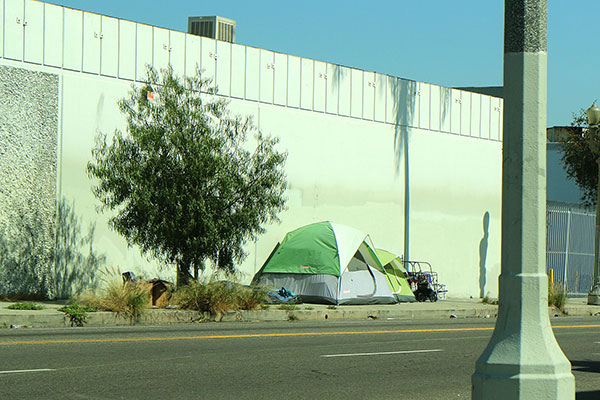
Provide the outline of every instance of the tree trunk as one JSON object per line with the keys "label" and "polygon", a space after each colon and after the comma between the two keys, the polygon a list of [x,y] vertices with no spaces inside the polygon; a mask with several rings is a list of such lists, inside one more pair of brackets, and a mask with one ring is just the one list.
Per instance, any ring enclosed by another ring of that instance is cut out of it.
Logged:
{"label": "tree trunk", "polygon": [[177,267],[177,281],[176,283],[177,287],[181,287],[186,285],[189,284],[190,280],[192,277],[190,273],[190,270],[189,265],[185,264],[178,264]]}

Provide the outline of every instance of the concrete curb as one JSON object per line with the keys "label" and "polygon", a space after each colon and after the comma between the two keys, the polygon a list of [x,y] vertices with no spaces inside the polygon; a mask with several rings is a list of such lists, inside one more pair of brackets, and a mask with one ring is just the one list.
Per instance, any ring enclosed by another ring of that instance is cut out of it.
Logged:
{"label": "concrete curb", "polygon": [[322,321],[329,320],[357,320],[380,319],[427,319],[450,318],[454,317],[461,318],[488,318],[497,316],[497,308],[483,309],[463,309],[457,308],[438,310],[407,310],[379,307],[371,309],[352,309],[349,305],[347,308],[343,308],[319,310],[286,310],[242,311],[232,313],[228,313],[223,316],[222,321],[275,321],[298,320]]}
{"label": "concrete curb", "polygon": [[[492,307],[479,309],[457,308],[423,310],[401,309],[392,306],[371,308],[364,306],[360,308],[348,306],[334,309],[323,308],[310,310],[302,309],[274,309],[230,312],[214,315],[194,311],[155,309],[147,310],[137,321],[113,312],[90,312],[85,326],[98,327],[137,325],[166,325],[188,323],[213,322],[265,322],[303,320],[307,321],[389,319],[417,319],[460,318],[488,318],[497,316],[497,307]],[[7,328],[14,326],[22,328],[62,328],[71,326],[69,318],[59,311],[20,311],[16,310],[12,312],[3,312],[0,316],[0,327]]]}
{"label": "concrete curb", "polygon": [[[596,317],[600,316],[600,306],[586,306],[588,305],[583,306],[569,305],[564,307],[564,313],[568,316],[587,316]],[[551,309],[555,312],[550,314],[552,316],[559,311]]]}
{"label": "concrete curb", "polygon": [[[390,305],[350,306],[330,307],[332,306],[302,304],[296,309],[283,309],[274,304],[265,310],[237,311],[214,315],[192,311],[164,309],[149,309],[139,319],[134,320],[112,312],[88,312],[88,320],[85,326],[94,327],[124,326],[131,325],[165,325],[207,322],[256,322],[289,321],[366,320],[370,319],[391,320],[395,319],[400,320],[466,318],[496,318],[498,313],[498,306],[466,301],[443,302],[434,303],[417,303]],[[20,327],[49,328],[71,327],[69,318],[57,310],[58,306],[49,305],[47,310],[31,311],[10,310],[0,306],[0,328]],[[567,304],[564,313],[549,306],[549,317],[600,317],[600,307],[583,304]]]}

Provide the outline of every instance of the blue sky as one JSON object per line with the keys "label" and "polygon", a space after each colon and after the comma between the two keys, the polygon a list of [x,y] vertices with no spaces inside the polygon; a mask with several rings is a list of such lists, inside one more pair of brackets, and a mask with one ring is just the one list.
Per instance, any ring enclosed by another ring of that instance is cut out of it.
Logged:
{"label": "blue sky", "polygon": [[[218,15],[237,20],[236,42],[280,52],[450,87],[471,86],[498,86],[502,84],[503,31],[504,0],[431,0],[349,1],[305,0],[297,2],[286,0],[214,0],[210,1],[172,0],[168,1],[130,0],[49,0],[47,2],[186,32],[188,16]],[[600,96],[600,37],[599,32],[600,0],[548,0],[548,126],[569,125],[573,112],[587,107]]]}

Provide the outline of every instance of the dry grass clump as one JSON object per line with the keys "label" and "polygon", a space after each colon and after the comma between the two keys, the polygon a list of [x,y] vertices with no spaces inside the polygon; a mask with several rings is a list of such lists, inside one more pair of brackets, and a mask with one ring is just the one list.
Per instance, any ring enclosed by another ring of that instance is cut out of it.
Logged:
{"label": "dry grass clump", "polygon": [[268,298],[267,294],[264,290],[256,288],[240,287],[238,290],[236,298],[237,300],[237,305],[238,309],[245,310],[253,310],[258,309],[263,307]]}
{"label": "dry grass clump", "polygon": [[92,309],[99,310],[103,310],[102,303],[102,299],[100,296],[93,294],[83,294],[73,298],[70,302]]}
{"label": "dry grass clump", "polygon": [[148,304],[150,295],[146,285],[130,281],[124,283],[110,282],[106,288],[104,295],[101,299],[101,309],[118,313],[123,314],[133,319],[139,318]]}
{"label": "dry grass clump", "polygon": [[121,314],[132,319],[138,319],[142,314],[149,303],[150,293],[147,283],[136,281],[131,281],[123,282],[120,271],[116,269],[107,268],[102,272],[105,277],[101,279],[105,284],[99,295],[87,294],[77,296],[75,303],[102,311],[109,311]]}
{"label": "dry grass clump", "polygon": [[548,290],[548,305],[553,306],[562,312],[564,312],[564,307],[566,302],[567,296],[567,292],[561,288],[560,288],[549,283]]}
{"label": "dry grass clump", "polygon": [[491,298],[489,295],[489,293],[485,293],[487,294],[481,299],[481,303],[484,304],[494,305],[498,305],[498,299]]}
{"label": "dry grass clump", "polygon": [[235,302],[232,290],[227,286],[226,282],[201,282],[193,281],[187,285],[178,289],[174,295],[173,301],[184,309],[189,309],[201,312],[220,313],[233,310]]}
{"label": "dry grass clump", "polygon": [[260,308],[264,303],[267,297],[263,290],[250,288],[245,286],[225,281],[213,281],[201,282],[193,281],[188,285],[180,288],[174,293],[172,301],[184,309],[189,309],[201,312],[209,312],[213,314],[217,314],[235,310],[250,310]]}

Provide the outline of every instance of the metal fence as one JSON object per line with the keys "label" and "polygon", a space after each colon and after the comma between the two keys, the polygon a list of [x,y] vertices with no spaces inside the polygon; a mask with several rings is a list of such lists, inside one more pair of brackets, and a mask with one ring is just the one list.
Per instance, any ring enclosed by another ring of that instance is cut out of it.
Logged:
{"label": "metal fence", "polygon": [[568,203],[548,202],[547,209],[547,272],[553,269],[554,284],[566,290],[569,296],[579,296],[586,295],[590,290],[593,278],[594,244],[595,222],[595,213],[581,206]]}

